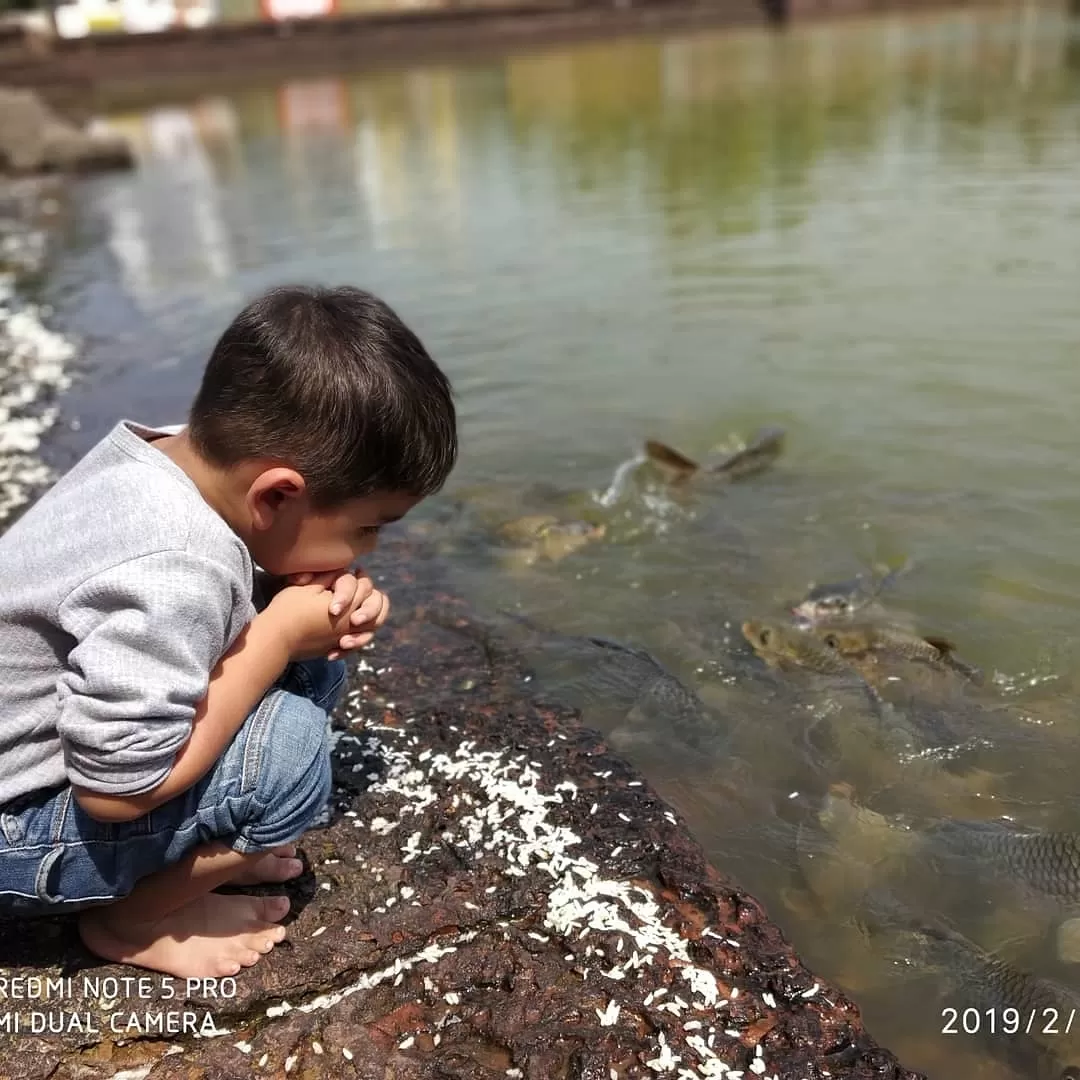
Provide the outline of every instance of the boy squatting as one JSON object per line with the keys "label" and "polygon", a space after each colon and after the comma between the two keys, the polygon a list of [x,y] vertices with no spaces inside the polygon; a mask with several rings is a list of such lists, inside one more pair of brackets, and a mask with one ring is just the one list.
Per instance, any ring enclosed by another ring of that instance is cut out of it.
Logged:
{"label": "boy squatting", "polygon": [[442,487],[457,458],[456,419],[450,384],[417,338],[384,303],[359,289],[276,288],[244,309],[215,344],[185,428],[175,435],[123,420],[0,538],[0,914],[47,915],[78,910],[81,939],[98,956],[183,977],[234,976],[284,938],[288,898],[214,893],[220,884],[287,880],[302,872],[293,844],[325,806],[331,789],[327,720],[346,675],[341,655],[366,644],[388,615],[388,600],[352,563],[375,548],[378,530]]}

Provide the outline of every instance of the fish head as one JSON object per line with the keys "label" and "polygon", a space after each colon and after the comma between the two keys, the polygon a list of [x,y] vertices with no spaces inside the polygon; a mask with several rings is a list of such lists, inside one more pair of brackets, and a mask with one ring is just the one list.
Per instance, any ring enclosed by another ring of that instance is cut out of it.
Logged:
{"label": "fish head", "polygon": [[792,610],[793,614],[814,623],[825,620],[850,617],[865,601],[858,582],[816,585],[811,587],[801,601]]}
{"label": "fish head", "polygon": [[829,788],[819,810],[819,821],[825,833],[850,856],[855,857],[864,866],[873,866],[891,857],[904,855],[912,849],[918,838],[912,831],[896,819],[891,819],[855,801],[855,790],[849,783],[833,783]]}
{"label": "fish head", "polygon": [[513,544],[525,544],[541,539],[547,530],[558,523],[558,519],[551,514],[528,514],[503,522],[496,530],[498,536],[503,540]]}
{"label": "fish head", "polygon": [[859,626],[837,626],[826,623],[812,627],[812,634],[828,649],[842,656],[852,657],[864,655],[874,647],[874,637],[870,628]]}
{"label": "fish head", "polygon": [[548,529],[548,532],[558,532],[572,538],[577,537],[586,541],[601,538],[605,535],[607,528],[605,524],[595,525],[589,522],[580,520],[574,520],[561,523]]}
{"label": "fish head", "polygon": [[772,667],[804,669],[824,673],[836,673],[841,667],[838,657],[812,635],[792,625],[778,621],[766,620],[748,620],[741,625],[743,635],[759,657]]}
{"label": "fish head", "polygon": [[605,524],[594,525],[585,521],[562,521],[549,524],[543,530],[538,538],[541,550],[545,557],[553,561],[557,561],[602,538],[606,534],[607,528]]}
{"label": "fish head", "polygon": [[771,666],[775,666],[784,654],[784,641],[783,628],[777,623],[760,620],[747,620],[740,625],[741,632],[756,654]]}

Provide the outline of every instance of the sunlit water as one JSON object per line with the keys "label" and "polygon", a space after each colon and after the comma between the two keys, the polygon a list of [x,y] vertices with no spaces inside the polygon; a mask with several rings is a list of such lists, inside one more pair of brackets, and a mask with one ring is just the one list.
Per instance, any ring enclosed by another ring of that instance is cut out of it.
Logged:
{"label": "sunlit water", "polygon": [[[812,966],[856,995],[872,1032],[909,1064],[938,1076],[1019,1077],[995,1056],[1003,1041],[941,1035],[940,1001],[857,926],[868,904],[828,860],[852,837],[824,837],[816,820],[827,784],[850,781],[859,801],[889,811],[1016,820],[1080,831],[1073,708],[1080,608],[1077,410],[1080,405],[1080,39],[1064,12],[1021,7],[816,26],[781,37],[754,32],[603,44],[490,61],[255,88],[110,118],[137,141],[139,170],[86,183],[69,251],[48,290],[63,328],[84,335],[87,351],[51,453],[61,467],[105,433],[119,413],[150,422],[182,419],[209,346],[242,302],[265,286],[293,279],[359,283],[383,295],[415,328],[455,381],[463,423],[461,464],[446,493],[420,512],[478,609],[517,608],[563,633],[601,633],[644,645],[705,698],[713,725],[690,755],[667,730],[627,751],[688,818],[717,864],[761,898]],[[886,599],[955,642],[1015,712],[1006,736],[976,756],[993,778],[950,784],[967,766],[872,764],[857,733],[823,766],[806,733],[832,705],[820,686],[767,673],[737,634],[742,618],[784,610],[812,580],[837,579],[908,558],[915,564]],[[727,488],[697,484],[678,496],[638,473],[606,508],[595,500],[648,435],[702,458],[767,422],[788,428],[787,453],[770,472]],[[984,892],[950,894],[931,873],[894,894],[1047,975],[1080,985],[1044,938],[1017,939],[1015,919],[988,917]],[[524,565],[494,534],[506,518],[551,510],[607,524],[604,540],[557,561]],[[809,879],[799,832],[826,871]]]}

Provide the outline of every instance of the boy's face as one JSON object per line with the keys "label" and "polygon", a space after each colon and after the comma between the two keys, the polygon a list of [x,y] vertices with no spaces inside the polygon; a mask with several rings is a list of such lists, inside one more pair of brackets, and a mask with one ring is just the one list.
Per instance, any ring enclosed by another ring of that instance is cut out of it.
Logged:
{"label": "boy's face", "polygon": [[269,492],[264,507],[263,525],[245,539],[256,563],[269,573],[280,576],[309,572],[320,573],[345,567],[375,550],[380,527],[400,519],[420,501],[420,497],[402,493],[386,492],[355,499],[329,510],[313,510],[305,492],[278,499]]}

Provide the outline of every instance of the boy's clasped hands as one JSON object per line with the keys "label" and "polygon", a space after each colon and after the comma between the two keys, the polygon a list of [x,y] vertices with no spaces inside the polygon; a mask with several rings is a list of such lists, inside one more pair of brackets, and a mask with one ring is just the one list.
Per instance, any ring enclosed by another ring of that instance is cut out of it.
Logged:
{"label": "boy's clasped hands", "polygon": [[285,584],[274,597],[264,613],[276,619],[288,643],[290,655],[294,660],[311,659],[324,656],[331,661],[345,653],[363,647],[373,639],[375,630],[387,620],[390,608],[389,598],[375,586],[361,568],[353,571],[343,568],[316,574],[308,572],[290,575],[284,578]]}

